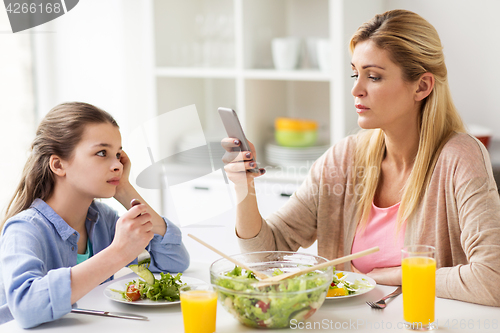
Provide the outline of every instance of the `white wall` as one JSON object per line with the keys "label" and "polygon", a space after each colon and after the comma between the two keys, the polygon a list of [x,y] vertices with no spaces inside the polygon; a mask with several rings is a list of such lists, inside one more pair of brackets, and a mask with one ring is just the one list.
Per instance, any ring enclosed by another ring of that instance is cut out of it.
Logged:
{"label": "white wall", "polygon": [[444,52],[449,75],[450,86],[455,103],[466,123],[472,123],[488,127],[493,130],[495,139],[500,140],[500,104],[498,103],[500,70],[499,62],[500,46],[500,20],[498,16],[500,12],[500,1],[494,0],[417,0],[386,0],[385,9],[406,9],[414,11],[429,21],[435,27],[439,34],[444,48]]}
{"label": "white wall", "polygon": [[22,170],[29,152],[29,148],[35,132],[34,99],[32,76],[32,64],[30,38],[29,34],[12,34],[6,11],[0,11],[0,67],[0,143],[0,220],[3,218],[3,214],[20,180]]}

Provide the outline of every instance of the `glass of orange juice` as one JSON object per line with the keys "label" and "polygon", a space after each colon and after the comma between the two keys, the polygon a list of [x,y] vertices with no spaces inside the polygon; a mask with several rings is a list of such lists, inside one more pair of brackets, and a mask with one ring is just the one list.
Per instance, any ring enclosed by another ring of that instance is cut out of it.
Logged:
{"label": "glass of orange juice", "polygon": [[432,330],[436,328],[435,317],[435,273],[436,269],[435,248],[431,246],[421,245],[414,245],[403,248],[402,253],[402,280],[404,320],[406,329],[423,330]]}
{"label": "glass of orange juice", "polygon": [[216,327],[217,293],[210,284],[192,284],[180,287],[180,297],[184,326],[184,333],[215,333]]}

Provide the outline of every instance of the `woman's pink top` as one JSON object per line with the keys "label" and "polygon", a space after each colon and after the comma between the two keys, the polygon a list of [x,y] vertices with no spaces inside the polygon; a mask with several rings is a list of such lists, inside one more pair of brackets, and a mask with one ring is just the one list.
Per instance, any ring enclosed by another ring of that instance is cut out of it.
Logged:
{"label": "woman's pink top", "polygon": [[369,215],[367,227],[363,230],[358,226],[352,247],[352,253],[354,253],[377,246],[381,249],[379,251],[357,259],[353,260],[352,263],[356,269],[365,274],[371,271],[375,268],[393,267],[401,265],[401,250],[403,247],[404,242],[405,224],[401,227],[398,235],[396,235],[397,225],[397,216],[400,202],[390,207],[384,208],[376,207],[372,202],[372,207]]}

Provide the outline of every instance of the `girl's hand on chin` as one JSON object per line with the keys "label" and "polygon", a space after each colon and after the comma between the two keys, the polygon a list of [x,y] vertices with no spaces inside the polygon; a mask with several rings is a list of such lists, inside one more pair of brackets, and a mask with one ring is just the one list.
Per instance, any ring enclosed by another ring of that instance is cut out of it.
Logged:
{"label": "girl's hand on chin", "polygon": [[116,223],[116,229],[114,238],[112,243],[127,260],[129,262],[135,259],[139,255],[141,251],[145,249],[154,236],[154,232],[152,231],[153,225],[150,214],[145,212],[147,207],[145,204],[139,204],[130,209],[120,217]]}
{"label": "girl's hand on chin", "polygon": [[116,189],[115,197],[121,192],[125,190],[127,187],[131,186],[129,180],[130,173],[131,167],[131,162],[127,154],[122,150],[121,154],[120,155],[120,162],[123,166],[123,169],[119,184]]}
{"label": "girl's hand on chin", "polygon": [[375,268],[370,272],[366,274],[368,276],[374,279],[378,284],[398,286],[402,284],[402,270],[400,265],[396,267],[382,268]]}

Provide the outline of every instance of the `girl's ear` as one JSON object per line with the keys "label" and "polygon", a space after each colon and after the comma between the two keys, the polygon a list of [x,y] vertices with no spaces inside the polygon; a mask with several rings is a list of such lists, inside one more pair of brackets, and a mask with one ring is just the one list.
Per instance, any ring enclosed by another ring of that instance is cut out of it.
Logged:
{"label": "girl's ear", "polygon": [[432,91],[435,83],[435,79],[433,74],[431,73],[424,73],[420,78],[418,84],[417,90],[415,96],[415,100],[417,101],[421,101],[427,97]]}
{"label": "girl's ear", "polygon": [[49,165],[52,172],[56,175],[61,177],[65,176],[65,171],[63,162],[61,158],[56,155],[51,155],[49,162]]}

